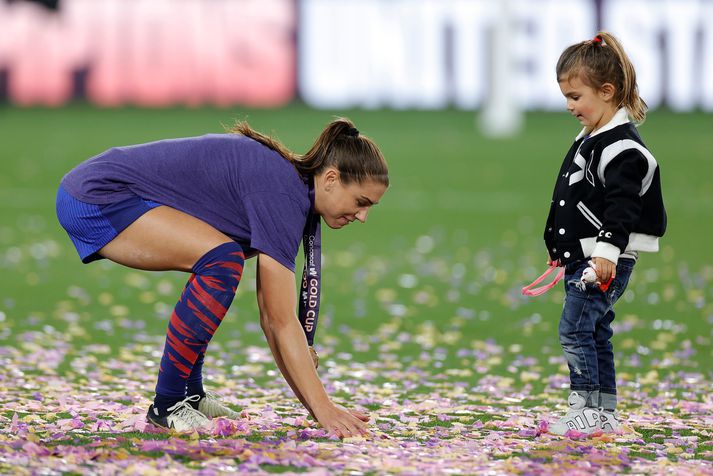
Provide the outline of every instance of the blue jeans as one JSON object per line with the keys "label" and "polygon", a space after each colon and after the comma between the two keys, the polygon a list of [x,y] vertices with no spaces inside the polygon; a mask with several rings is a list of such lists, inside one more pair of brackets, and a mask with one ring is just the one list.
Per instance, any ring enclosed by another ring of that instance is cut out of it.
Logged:
{"label": "blue jeans", "polygon": [[[635,263],[633,259],[619,259],[615,278],[606,292],[602,292],[596,285],[581,286],[580,281],[583,271],[588,265],[587,260],[578,261],[565,266],[565,299],[563,311],[559,326],[559,337],[570,372],[570,389],[582,394],[609,394],[609,398],[615,401],[616,387],[615,368],[613,350],[610,340],[613,334],[611,324],[615,317],[613,306],[626,288]],[[591,406],[599,406],[598,397],[594,401],[587,403]]]}

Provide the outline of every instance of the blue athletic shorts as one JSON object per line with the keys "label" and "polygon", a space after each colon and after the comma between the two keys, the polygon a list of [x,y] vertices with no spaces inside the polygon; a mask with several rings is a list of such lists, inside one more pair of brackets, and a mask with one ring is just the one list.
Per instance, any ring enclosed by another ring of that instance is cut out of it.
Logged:
{"label": "blue athletic shorts", "polygon": [[114,203],[100,205],[85,203],[71,196],[61,185],[58,191],[56,203],[56,211],[59,222],[69,235],[82,261],[87,263],[104,258],[96,253],[116,237],[123,230],[145,213],[162,204],[144,199],[137,196]]}

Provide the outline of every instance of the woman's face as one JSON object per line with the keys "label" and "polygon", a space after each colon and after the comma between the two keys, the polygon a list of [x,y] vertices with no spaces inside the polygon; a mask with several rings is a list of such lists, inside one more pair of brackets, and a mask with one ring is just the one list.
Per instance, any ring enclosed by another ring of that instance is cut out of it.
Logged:
{"label": "woman's face", "polygon": [[386,190],[386,186],[372,180],[367,180],[362,183],[353,182],[345,185],[339,178],[339,172],[331,167],[315,177],[315,210],[329,227],[335,229],[341,228],[357,219],[364,224],[371,207],[379,202]]}

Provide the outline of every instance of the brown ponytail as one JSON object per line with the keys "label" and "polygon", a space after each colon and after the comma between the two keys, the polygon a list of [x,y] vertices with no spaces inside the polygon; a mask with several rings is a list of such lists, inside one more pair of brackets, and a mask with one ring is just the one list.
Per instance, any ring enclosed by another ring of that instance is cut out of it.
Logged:
{"label": "brown ponytail", "polygon": [[575,76],[580,76],[585,83],[598,90],[606,83],[614,84],[616,90],[614,99],[618,107],[625,107],[633,121],[640,124],[644,121],[648,107],[639,95],[634,67],[619,41],[608,32],[601,31],[592,39],[572,45],[565,49],[557,62],[556,71],[558,82],[565,81]]}
{"label": "brown ponytail", "polygon": [[376,144],[369,138],[360,134],[351,121],[345,118],[337,118],[326,126],[310,149],[305,154],[301,156],[292,152],[276,139],[256,131],[246,121],[239,121],[231,128],[229,132],[240,134],[250,138],[277,152],[293,164],[300,174],[307,176],[318,174],[329,166],[335,167],[340,173],[340,179],[345,185],[353,182],[361,183],[369,179],[388,187],[389,183],[387,164]]}

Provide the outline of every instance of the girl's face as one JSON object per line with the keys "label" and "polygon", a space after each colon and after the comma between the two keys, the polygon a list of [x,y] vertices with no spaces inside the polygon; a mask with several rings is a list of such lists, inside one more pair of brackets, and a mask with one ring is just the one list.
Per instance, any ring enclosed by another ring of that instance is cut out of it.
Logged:
{"label": "girl's face", "polygon": [[591,132],[595,131],[606,124],[612,119],[616,112],[617,108],[613,101],[614,92],[615,90],[613,85],[609,83],[605,83],[598,91],[584,83],[579,75],[574,75],[568,79],[559,82],[559,86],[567,102],[567,110],[578,119],[581,124]]}
{"label": "girl's face", "polygon": [[341,228],[357,219],[364,224],[371,207],[379,202],[386,190],[386,186],[371,180],[367,180],[361,184],[354,182],[345,185],[339,178],[339,172],[335,169],[330,167],[326,171],[315,177],[315,209],[329,227],[335,229]]}

